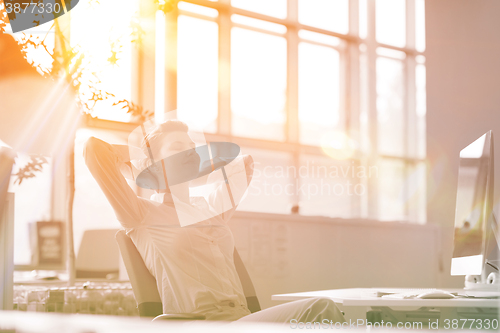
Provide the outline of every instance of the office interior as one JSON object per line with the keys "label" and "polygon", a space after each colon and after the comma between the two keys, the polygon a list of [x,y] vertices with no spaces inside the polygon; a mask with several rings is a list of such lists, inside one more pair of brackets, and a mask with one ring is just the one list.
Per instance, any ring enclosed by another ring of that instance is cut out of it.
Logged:
{"label": "office interior", "polygon": [[[134,293],[128,282],[129,277],[114,235],[122,227],[102,191],[84,163],[83,148],[87,139],[93,136],[111,143],[126,144],[130,133],[147,118],[161,123],[166,112],[176,110],[178,119],[203,132],[206,140],[232,142],[254,159],[254,175],[246,194],[229,223],[236,248],[250,276],[262,310],[287,302],[273,299],[273,295],[312,291],[353,288],[464,288],[464,276],[450,276],[460,151],[488,131],[500,136],[500,62],[500,3],[495,0],[270,0],[100,1],[81,0],[71,11],[53,21],[15,34],[6,25],[4,33],[11,33],[24,50],[25,60],[48,79],[56,65],[67,66],[77,83],[73,83],[78,116],[74,137],[69,136],[65,153],[37,158],[18,152],[10,179],[14,224],[14,303],[18,312],[22,312],[19,303],[26,302],[25,312],[49,312],[49,307],[28,308],[26,289],[93,286],[121,290],[134,307]],[[60,235],[60,257],[42,262],[36,226],[40,222],[54,222]],[[493,210],[499,217],[500,164],[497,159],[495,167]],[[362,318],[366,310],[341,308],[347,318]],[[138,196],[149,198],[153,192],[128,182]],[[123,311],[107,314],[138,317],[137,310]],[[500,157],[498,138],[494,153]],[[0,117],[12,110],[0,109]]]}

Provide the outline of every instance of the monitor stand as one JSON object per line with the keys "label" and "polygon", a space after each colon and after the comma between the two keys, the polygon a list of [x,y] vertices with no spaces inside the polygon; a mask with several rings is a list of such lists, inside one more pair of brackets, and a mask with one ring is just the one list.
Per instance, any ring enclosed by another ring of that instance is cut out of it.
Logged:
{"label": "monitor stand", "polygon": [[485,282],[480,276],[466,275],[464,284],[465,286],[464,290],[488,291],[495,291],[500,292],[500,281],[498,273],[494,272],[490,273]]}
{"label": "monitor stand", "polygon": [[495,291],[500,292],[500,279],[498,263],[499,253],[499,243],[498,226],[495,214],[493,213],[487,227],[492,229],[493,237],[488,237],[486,247],[485,260],[483,268],[483,273],[481,276],[477,275],[467,275],[464,282],[465,290],[490,291]]}

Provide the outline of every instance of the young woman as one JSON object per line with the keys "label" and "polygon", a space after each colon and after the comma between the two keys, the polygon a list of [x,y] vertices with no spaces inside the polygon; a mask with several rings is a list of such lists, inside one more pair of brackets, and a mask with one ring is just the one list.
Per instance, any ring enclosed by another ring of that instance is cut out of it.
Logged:
{"label": "young woman", "polygon": [[[323,321],[344,322],[344,317],[331,300],[319,298],[293,302],[262,310],[253,314],[248,310],[245,296],[233,261],[234,238],[227,224],[237,207],[224,198],[225,184],[221,184],[207,199],[189,196],[189,183],[176,184],[173,195],[168,186],[160,190],[149,200],[137,196],[128,185],[120,170],[120,164],[129,161],[127,149],[120,149],[101,140],[92,137],[85,144],[84,153],[86,164],[114,209],[117,218],[136,246],[151,274],[155,276],[162,301],[164,313],[189,313],[205,315],[207,320],[240,321],[259,321],[289,323],[293,319],[299,322]],[[170,168],[169,174],[182,174],[184,179],[195,178],[199,171],[200,156],[194,152],[195,144],[189,136],[187,124],[176,120],[169,120],[153,129],[146,137],[141,148],[146,156],[160,156],[164,158],[183,152],[187,152],[178,163]],[[242,156],[238,162],[243,162],[246,167],[226,172],[232,189],[237,188],[244,190],[250,182],[253,174],[253,159],[249,156]],[[182,227],[180,217],[192,216],[198,222]]]}

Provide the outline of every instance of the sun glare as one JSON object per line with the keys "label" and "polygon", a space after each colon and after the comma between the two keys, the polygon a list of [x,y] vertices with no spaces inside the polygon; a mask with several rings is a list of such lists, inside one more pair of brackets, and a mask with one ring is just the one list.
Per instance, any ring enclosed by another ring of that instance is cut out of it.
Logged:
{"label": "sun glare", "polygon": [[325,133],[322,137],[321,144],[322,149],[326,155],[334,159],[339,160],[343,160],[353,158],[356,151],[357,147],[356,141],[355,141],[342,131],[333,131]]}
{"label": "sun glare", "polygon": [[[71,46],[79,49],[85,56],[83,64],[89,71],[97,74],[100,82],[94,82],[93,87],[114,95],[119,100],[131,98],[132,86],[132,47],[131,42],[133,38],[131,25],[132,19],[136,14],[138,4],[137,0],[120,2],[118,7],[115,2],[102,1],[98,3],[87,0],[81,2],[72,12],[71,29]],[[131,116],[117,106],[113,106],[113,101],[105,99],[96,103],[91,115],[101,118],[123,121],[128,121]],[[93,93],[82,84],[80,94],[87,97]],[[99,22],[99,24],[92,24],[88,21]]]}

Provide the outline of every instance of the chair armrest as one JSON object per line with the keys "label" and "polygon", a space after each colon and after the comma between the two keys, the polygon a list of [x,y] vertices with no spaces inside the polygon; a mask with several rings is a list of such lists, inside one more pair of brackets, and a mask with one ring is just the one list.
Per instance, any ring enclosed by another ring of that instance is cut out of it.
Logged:
{"label": "chair armrest", "polygon": [[207,318],[203,315],[187,313],[179,313],[177,314],[163,314],[155,317],[152,321],[173,320],[203,320]]}

